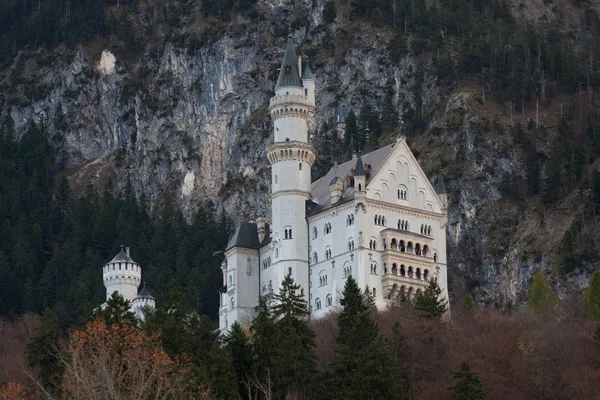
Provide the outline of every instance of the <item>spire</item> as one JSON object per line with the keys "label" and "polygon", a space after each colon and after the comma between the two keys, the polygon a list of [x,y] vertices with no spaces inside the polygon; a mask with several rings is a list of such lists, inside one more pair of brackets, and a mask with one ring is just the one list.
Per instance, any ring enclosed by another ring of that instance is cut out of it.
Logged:
{"label": "spire", "polygon": [[445,183],[443,178],[444,177],[440,175],[437,180],[435,188],[436,192],[436,193],[441,194],[447,193]]}
{"label": "spire", "polygon": [[400,118],[399,123],[399,132],[396,141],[396,143],[398,143],[405,139],[404,131],[405,129],[404,122],[402,118]]}
{"label": "spire", "polygon": [[282,62],[279,75],[276,86],[276,89],[283,87],[302,87],[302,81],[301,81],[298,69],[298,59],[295,52],[291,34],[288,37],[286,45],[285,52]]}
{"label": "spire", "polygon": [[359,154],[357,159],[356,166],[354,172],[354,176],[366,176],[366,174],[362,160],[361,156]]}
{"label": "spire", "polygon": [[308,79],[314,79],[312,72],[309,66],[308,59],[307,59],[303,68],[302,78],[303,80]]}
{"label": "spire", "polygon": [[338,177],[338,166],[337,161],[334,161],[333,174],[334,172],[334,179],[337,179]]}

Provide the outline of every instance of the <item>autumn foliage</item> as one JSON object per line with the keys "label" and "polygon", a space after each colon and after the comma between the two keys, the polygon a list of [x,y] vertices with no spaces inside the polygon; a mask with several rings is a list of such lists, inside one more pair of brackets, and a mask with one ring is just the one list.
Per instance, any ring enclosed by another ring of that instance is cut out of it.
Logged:
{"label": "autumn foliage", "polygon": [[75,400],[146,399],[182,400],[187,399],[208,399],[208,392],[196,383],[190,363],[181,359],[172,359],[164,350],[157,335],[150,337],[136,329],[120,323],[107,326],[104,320],[98,319],[89,322],[84,330],[75,332],[68,348],[68,358],[62,383],[63,399]]}
{"label": "autumn foliage", "polygon": [[27,394],[23,386],[17,383],[9,382],[4,385],[0,386],[0,400],[27,400],[30,398]]}

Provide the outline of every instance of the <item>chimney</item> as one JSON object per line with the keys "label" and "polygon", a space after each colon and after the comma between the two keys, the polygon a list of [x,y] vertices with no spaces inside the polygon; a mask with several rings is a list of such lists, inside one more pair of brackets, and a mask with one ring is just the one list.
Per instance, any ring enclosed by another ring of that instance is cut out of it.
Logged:
{"label": "chimney", "polygon": [[298,56],[298,66],[299,76],[302,77],[302,57],[300,56]]}
{"label": "chimney", "polygon": [[126,255],[129,257],[130,257],[130,247],[126,247],[125,250]]}

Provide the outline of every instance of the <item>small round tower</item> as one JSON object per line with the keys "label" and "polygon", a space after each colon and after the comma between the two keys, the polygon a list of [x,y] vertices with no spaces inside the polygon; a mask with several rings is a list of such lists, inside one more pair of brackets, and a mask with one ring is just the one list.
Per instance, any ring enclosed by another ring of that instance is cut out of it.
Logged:
{"label": "small round tower", "polygon": [[140,265],[131,259],[129,253],[129,246],[124,249],[122,245],[120,252],[107,264],[103,268],[103,281],[106,288],[107,301],[115,290],[127,300],[131,302],[138,296],[138,288],[141,282],[141,269]]}
{"label": "small round tower", "polygon": [[155,310],[155,300],[153,296],[149,292],[146,287],[145,283],[143,283],[141,291],[133,301],[134,312],[138,317],[142,319],[145,317],[144,312],[144,308],[148,307]]}

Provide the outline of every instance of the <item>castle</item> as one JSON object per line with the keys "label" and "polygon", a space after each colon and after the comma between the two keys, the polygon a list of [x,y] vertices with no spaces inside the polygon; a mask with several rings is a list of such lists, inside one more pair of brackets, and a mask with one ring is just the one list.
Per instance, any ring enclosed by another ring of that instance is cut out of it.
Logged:
{"label": "castle", "polygon": [[443,181],[439,180],[435,188],[424,173],[409,148],[404,137],[399,136],[396,142],[333,167],[326,175],[315,181],[311,182],[311,167],[315,159],[315,152],[308,140],[308,124],[315,111],[315,81],[310,69],[296,56],[292,41],[288,39],[274,95],[270,100],[269,111],[274,123],[274,142],[268,149],[268,160],[271,165],[271,216],[238,225],[225,250],[226,259],[221,266],[223,277],[219,314],[220,331],[226,332],[234,321],[244,324],[251,320],[260,296],[275,295],[285,275],[291,275],[301,288],[301,294],[309,304],[311,317],[322,317],[337,306],[347,277],[353,275],[362,289],[369,288],[378,308],[383,309],[401,293],[411,298],[424,290],[431,278],[437,279],[444,297],[448,298],[446,250],[447,200]]}
{"label": "castle", "polygon": [[[116,291],[127,300],[131,302],[131,311],[134,312],[137,318],[143,319],[146,307],[153,309],[155,308],[155,299],[150,294],[144,284],[138,294],[138,289],[141,283],[141,274],[142,270],[141,266],[130,257],[130,249],[122,246],[120,251],[110,262],[103,266],[103,281],[106,288],[106,296],[107,302],[111,295]],[[103,303],[100,308],[105,308],[106,303]]]}

